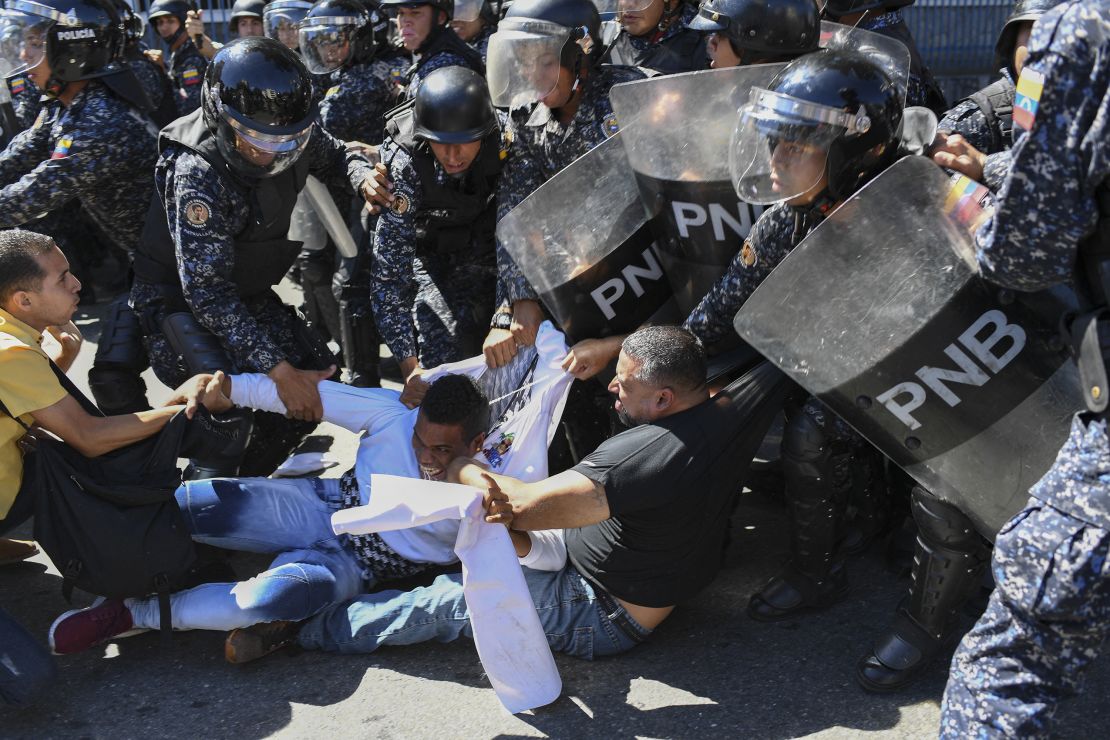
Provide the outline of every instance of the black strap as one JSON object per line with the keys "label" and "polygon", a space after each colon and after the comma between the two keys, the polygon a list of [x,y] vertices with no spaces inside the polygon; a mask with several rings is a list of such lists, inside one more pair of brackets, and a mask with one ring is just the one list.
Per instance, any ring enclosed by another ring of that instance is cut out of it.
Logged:
{"label": "black strap", "polygon": [[6,415],[14,420],[28,432],[30,432],[30,427],[26,424],[18,417],[12,414],[0,398],[0,410]]}
{"label": "black strap", "polygon": [[51,360],[49,360],[50,366],[59,382],[66,391],[77,400],[85,411],[92,416],[104,417],[105,415],[68,377],[64,371]]}
{"label": "black strap", "polygon": [[154,579],[154,585],[156,590],[159,606],[160,625],[161,639],[164,647],[170,643],[172,636],[172,623],[170,597],[171,590],[167,576],[163,573],[158,573]]}

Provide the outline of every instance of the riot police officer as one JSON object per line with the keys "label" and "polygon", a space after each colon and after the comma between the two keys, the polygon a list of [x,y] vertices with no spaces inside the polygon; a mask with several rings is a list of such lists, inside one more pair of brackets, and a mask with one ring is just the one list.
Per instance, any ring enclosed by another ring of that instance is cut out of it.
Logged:
{"label": "riot police officer", "polygon": [[1105,112],[1110,103],[1110,4],[1105,0],[1070,0],[1046,12],[1036,23],[1028,45],[1028,56],[1016,85],[1012,163],[999,191],[993,216],[977,233],[979,268],[985,279],[1016,291],[1036,291],[1072,281],[1080,298],[1080,312],[1063,317],[1076,352],[1086,409],[1075,415],[1069,437],[1049,472],[1031,489],[1027,507],[1004,525],[996,539],[993,566],[996,586],[985,613],[963,640],[954,657],[942,708],[941,738],[990,736],[1047,737],[1059,701],[1077,690],[1085,670],[1098,655],[1110,626],[1110,605],[1106,563],[1110,550],[1110,443],[1106,431],[1106,348],[1102,324],[1109,299],[1105,263],[1110,250],[1110,165],[1105,148],[1110,132]]}
{"label": "riot police officer", "polygon": [[[489,80],[495,105],[511,111],[507,130],[508,152],[498,194],[498,215],[500,219],[558,171],[618,131],[618,125],[608,95],[613,85],[644,78],[643,72],[631,67],[600,64],[600,19],[596,6],[588,0],[516,0],[503,19],[489,44]],[[502,245],[498,244],[498,307],[483,347],[490,367],[502,366],[515,355],[517,344],[531,345],[543,316],[536,293]],[[527,33],[525,42],[517,42],[521,30]]]}
{"label": "riot police officer", "polygon": [[387,125],[388,136],[381,150],[394,186],[392,206],[377,219],[372,277],[373,311],[379,330],[401,367],[407,386],[401,400],[414,403],[420,395],[419,370],[477,355],[493,312],[496,277],[495,238],[497,184],[501,169],[501,129],[483,77],[464,67],[445,67],[430,73],[413,99],[391,112]]}
{"label": "riot police officer", "polygon": [[878,33],[900,41],[910,50],[911,60],[906,105],[923,106],[933,111],[940,117],[948,107],[944,95],[932,74],[924,62],[900,9],[913,4],[914,0],[826,0],[822,9],[825,17],[845,25]]}
{"label": "riot police officer", "polygon": [[687,25],[693,30],[710,33],[707,40],[707,52],[711,60],[710,67],[717,69],[744,65],[783,62],[817,49],[820,36],[820,14],[815,0],[706,0],[699,6],[697,15]]}
{"label": "riot police officer", "polygon": [[397,32],[404,49],[412,55],[412,64],[406,72],[406,82],[405,97],[412,98],[425,77],[436,69],[448,66],[462,66],[484,74],[485,68],[481,55],[461,40],[449,25],[453,9],[453,0],[382,0],[381,7],[394,15]]}
{"label": "riot police officer", "polygon": [[150,7],[147,20],[154,25],[156,31],[169,48],[170,52],[168,63],[163,63],[177,94],[175,101],[179,115],[186,115],[196,110],[200,103],[200,92],[205,70],[208,62],[185,32],[186,17],[190,11],[196,12],[197,8],[192,0],[155,0]]}
{"label": "riot police officer", "polygon": [[[700,31],[690,28],[689,23],[697,14],[696,6],[683,0],[614,0],[612,5],[621,26],[620,31],[605,53],[605,59],[611,63],[642,67],[663,74],[686,72],[707,68],[706,39]],[[601,4],[601,9],[608,10],[608,4]]]}
{"label": "riot police officer", "polygon": [[201,109],[162,130],[159,140],[160,153],[155,172],[157,197],[152,203],[136,258],[132,302],[147,328],[147,345],[155,372],[168,385],[176,385],[196,368],[223,368],[266,373],[274,380],[291,419],[259,414],[241,473],[269,474],[320,418],[321,408],[314,377],[303,368],[326,369],[333,359],[325,345],[273,291],[298,254],[301,244],[287,240],[290,216],[299,191],[310,173],[324,179],[345,177],[359,193],[371,171],[368,161],[319,128],[308,71],[298,57],[278,42],[263,36],[234,40],[218,52],[206,74]]}
{"label": "riot police officer", "polygon": [[264,35],[263,15],[265,4],[264,0],[236,0],[232,6],[228,19],[228,30],[230,35],[237,38],[241,38]]}
{"label": "riot police officer", "polygon": [[312,7],[312,3],[307,0],[276,0],[266,4],[263,13],[263,21],[265,36],[278,41],[291,50],[299,51],[299,44],[298,25],[305,18]]}
{"label": "riot police officer", "polygon": [[[352,0],[324,0],[313,7],[299,26],[299,43],[307,68],[315,75],[328,75],[328,86],[320,105],[320,123],[325,130],[340,140],[376,146],[382,142],[385,113],[395,104],[396,87],[375,68],[374,62],[378,55],[378,40],[388,28],[388,20],[375,7]],[[334,245],[329,243],[321,249],[304,250],[298,260],[300,280],[305,296],[305,313],[315,326],[324,326],[332,337],[339,340],[352,383],[376,386],[379,342],[369,310],[369,297],[365,287],[351,285],[352,277],[360,271],[360,261],[369,262],[369,247],[365,242],[369,224],[364,215],[362,198],[353,199],[343,188],[332,188],[332,194],[341,214],[351,223],[365,254],[360,258],[339,256]]]}
{"label": "riot police officer", "polygon": [[1012,144],[1012,116],[1015,93],[1015,81],[1020,74],[1028,51],[1027,47],[1034,23],[1042,14],[1056,5],[1055,0],[1019,0],[1000,32],[995,48],[994,64],[1000,71],[1000,78],[962,101],[944,115],[938,125],[939,131],[960,136],[952,141],[952,148],[961,148],[961,154],[972,160],[974,167],[960,169],[974,180],[983,182],[993,189],[997,189],[1006,173],[1008,162],[985,171],[986,157],[1008,150]]}
{"label": "riot police officer", "polygon": [[144,33],[143,21],[124,0],[114,0],[114,6],[121,19],[124,29],[121,59],[126,61],[132,68],[152,106],[150,116],[160,129],[178,117],[178,113],[173,86],[162,68],[143,53],[142,40]]}
{"label": "riot police officer", "polygon": [[452,17],[450,25],[459,38],[480,54],[484,65],[486,60],[489,39],[496,30],[498,18],[496,13],[488,0],[455,0]]}
{"label": "riot police officer", "polygon": [[21,57],[27,45],[42,47],[42,30],[32,23],[20,12],[5,8],[0,13],[0,75],[8,88],[11,108],[9,113],[3,113],[7,119],[3,124],[4,132],[9,140],[22,130],[30,127],[39,113],[41,92],[24,74],[12,72],[25,64]]}

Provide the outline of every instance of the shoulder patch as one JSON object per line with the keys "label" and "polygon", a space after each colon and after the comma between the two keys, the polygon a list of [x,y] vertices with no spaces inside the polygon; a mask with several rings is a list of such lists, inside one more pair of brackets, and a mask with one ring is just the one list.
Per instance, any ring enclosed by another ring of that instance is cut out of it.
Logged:
{"label": "shoulder patch", "polygon": [[1027,131],[1031,130],[1039,104],[1039,100],[1043,92],[1044,82],[1043,74],[1026,66],[1022,71],[1017,83],[1012,115],[1013,123]]}
{"label": "shoulder patch", "polygon": [[619,132],[619,125],[615,114],[611,114],[605,118],[603,124],[603,129],[607,137],[610,137]]}
{"label": "shoulder patch", "polygon": [[39,111],[32,125],[32,129],[37,129],[44,125],[47,117],[47,110],[44,108]]}
{"label": "shoulder patch", "polygon": [[407,196],[403,194],[397,194],[394,200],[389,207],[390,211],[398,215],[403,215],[411,208],[411,202]]}
{"label": "shoulder patch", "polygon": [[200,73],[196,68],[188,68],[183,71],[182,76],[184,85],[189,86],[199,84],[202,80]]}
{"label": "shoulder patch", "polygon": [[199,200],[192,200],[187,203],[185,207],[185,218],[192,226],[203,226],[209,219],[210,215],[210,211],[207,204]]}
{"label": "shoulder patch", "polygon": [[757,253],[754,249],[749,241],[745,239],[740,254],[740,262],[746,267],[750,268],[755,266],[758,262],[759,258]]}
{"label": "shoulder patch", "polygon": [[53,151],[51,157],[52,160],[65,158],[69,155],[69,151],[72,145],[73,141],[71,137],[64,137],[59,138]]}
{"label": "shoulder patch", "polygon": [[23,92],[26,88],[26,81],[22,76],[12,78],[9,82],[9,88],[12,95],[17,95]]}
{"label": "shoulder patch", "polygon": [[329,97],[339,92],[340,86],[336,85],[329,88],[325,93],[324,98]]}

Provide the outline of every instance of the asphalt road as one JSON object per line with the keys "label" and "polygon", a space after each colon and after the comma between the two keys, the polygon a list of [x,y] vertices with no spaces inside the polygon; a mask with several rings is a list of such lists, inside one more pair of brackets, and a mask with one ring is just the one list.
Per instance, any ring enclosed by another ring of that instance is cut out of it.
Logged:
{"label": "asphalt road", "polygon": [[[223,633],[178,632],[167,649],[155,635],[141,635],[58,660],[60,678],[55,688],[32,709],[0,708],[0,738],[120,738],[141,737],[204,738],[319,737],[484,738],[488,737],[729,738],[854,737],[924,738],[935,736],[948,661],[943,659],[910,691],[878,697],[860,690],[851,676],[855,661],[887,624],[909,581],[888,571],[877,551],[851,561],[852,592],[844,602],[820,614],[772,625],[755,622],[743,615],[747,599],[779,566],[786,556],[786,514],[779,501],[746,491],[733,517],[732,538],[720,576],[700,597],[678,609],[645,644],[623,656],[590,663],[556,656],[564,684],[563,697],[549,707],[515,716],[504,711],[493,694],[471,643],[417,645],[359,657],[287,652],[242,667],[225,664],[222,654]],[[0,571],[2,606],[42,639],[55,616],[68,608],[61,596],[59,575],[44,556]],[[1059,737],[1102,737],[1110,714],[1102,698],[1110,695],[1110,678],[1103,660],[1090,675],[1085,695],[1064,705],[1058,726]],[[89,340],[71,375],[82,385],[95,350],[99,306],[76,317]],[[357,442],[351,433],[324,425],[316,434],[332,438],[331,452],[349,465]],[[232,560],[242,578],[266,566],[257,556]],[[168,393],[148,374],[153,402]]]}

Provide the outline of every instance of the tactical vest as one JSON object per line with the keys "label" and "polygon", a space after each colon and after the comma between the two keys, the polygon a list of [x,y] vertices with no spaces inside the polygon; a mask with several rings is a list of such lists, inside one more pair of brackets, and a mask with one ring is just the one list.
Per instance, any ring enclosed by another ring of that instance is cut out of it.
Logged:
{"label": "tactical vest", "polygon": [[992,137],[992,148],[987,154],[999,153],[1012,147],[1012,114],[1015,97],[1015,85],[1007,76],[1003,77],[965,99],[975,104],[983,114]]}
{"label": "tactical vest", "polygon": [[635,48],[628,33],[622,30],[607,51],[609,61],[614,64],[633,66],[649,69],[661,74],[681,73],[699,70],[706,68],[705,37],[698,32],[690,29],[683,29],[674,35],[651,45],[641,52]]}
{"label": "tactical vest", "polygon": [[[248,179],[236,175],[219,153],[215,139],[202,119],[202,111],[198,109],[164,129],[159,136],[159,153],[164,152],[166,145],[175,144],[186,147],[205,159],[226,185],[242,196],[250,211],[247,226],[233,237],[235,258],[231,279],[242,297],[251,297],[267,292],[280,281],[292,265],[301,247],[301,243],[287,239],[291,216],[298,194],[305,184],[311,162],[308,156],[302,155],[292,167],[271,178]],[[169,232],[165,210],[159,195],[155,192],[134,260],[135,279],[181,291],[175,245]]]}
{"label": "tactical vest", "polygon": [[448,28],[436,28],[426,42],[424,47],[417,51],[419,58],[407,71],[406,76],[410,81],[423,65],[439,53],[454,53],[467,61],[469,67],[480,74],[485,75],[485,67],[480,53],[461,40],[454,31]]}
{"label": "tactical vest", "polygon": [[417,236],[416,253],[420,257],[447,258],[457,253],[468,253],[474,244],[494,245],[497,216],[496,198],[498,181],[501,170],[501,131],[496,129],[485,137],[478,155],[467,172],[456,181],[461,187],[453,187],[453,183],[442,184],[437,181],[434,156],[427,142],[414,140],[414,101],[409,101],[387,113],[385,129],[394,142],[409,154],[420,180],[422,201],[419,211],[415,215]]}

